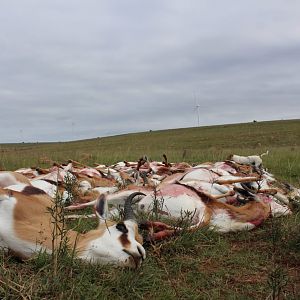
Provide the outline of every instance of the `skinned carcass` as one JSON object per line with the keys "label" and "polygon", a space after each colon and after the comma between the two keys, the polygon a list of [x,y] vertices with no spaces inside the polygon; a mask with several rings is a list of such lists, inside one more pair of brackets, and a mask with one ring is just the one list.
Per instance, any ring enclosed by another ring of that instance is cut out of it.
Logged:
{"label": "skinned carcass", "polygon": [[82,195],[73,203],[65,209],[69,210],[78,209],[96,205],[98,196],[104,193],[111,207],[110,216],[117,217],[120,212],[120,206],[124,205],[125,199],[132,193],[139,193],[139,201],[136,205],[137,213],[142,212],[145,216],[155,210],[155,214],[174,219],[182,218],[184,214],[191,216],[191,231],[199,227],[206,226],[220,232],[226,232],[252,229],[259,225],[271,215],[278,216],[290,214],[289,199],[292,192],[277,186],[275,177],[263,169],[261,157],[265,154],[258,156],[231,156],[232,160],[221,161],[215,163],[209,162],[197,165],[193,167],[185,163],[169,163],[165,155],[163,162],[152,162],[145,156],[136,162],[120,162],[112,166],[98,165],[94,168],[79,165],[79,163],[73,161],[72,165],[68,164],[67,170],[78,178],[80,173],[90,179],[95,177],[100,179],[111,180],[112,184],[95,187],[91,181],[80,178],[79,185]]}
{"label": "skinned carcass", "polygon": [[[146,194],[137,205],[137,211],[147,215],[155,210],[156,214],[169,218],[176,219],[181,218],[184,214],[192,216],[191,230],[204,225],[219,232],[225,232],[254,229],[271,215],[276,216],[291,214],[288,197],[278,188],[271,185],[276,181],[273,176],[262,168],[262,164],[254,159],[254,163],[241,164],[235,161],[228,161],[202,164],[187,168],[184,172],[163,176],[147,172],[148,183],[141,187],[133,186],[131,191],[140,192]],[[128,191],[122,190],[108,196],[108,202],[112,205],[120,205]],[[92,202],[81,205],[73,205],[68,209],[78,209],[95,204]],[[151,180],[154,176],[156,180],[161,179],[157,185],[151,187]]]}

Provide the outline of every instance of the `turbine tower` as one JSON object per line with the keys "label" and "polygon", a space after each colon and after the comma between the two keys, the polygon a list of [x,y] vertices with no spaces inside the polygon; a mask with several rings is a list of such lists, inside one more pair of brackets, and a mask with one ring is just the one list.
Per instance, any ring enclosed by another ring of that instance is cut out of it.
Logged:
{"label": "turbine tower", "polygon": [[197,114],[198,128],[200,125],[200,112],[199,108],[200,110],[200,106],[198,103],[195,107],[196,111],[197,109]]}
{"label": "turbine tower", "polygon": [[200,125],[200,107],[201,107],[199,103],[197,103],[197,96],[195,90],[194,93],[194,102],[195,106],[194,110],[198,111],[197,112],[197,122],[199,128]]}

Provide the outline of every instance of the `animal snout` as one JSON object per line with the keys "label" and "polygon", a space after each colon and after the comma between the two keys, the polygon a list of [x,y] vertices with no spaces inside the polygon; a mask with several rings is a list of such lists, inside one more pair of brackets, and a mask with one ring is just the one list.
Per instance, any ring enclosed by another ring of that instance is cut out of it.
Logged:
{"label": "animal snout", "polygon": [[139,246],[138,245],[136,251],[132,251],[125,249],[123,249],[124,252],[129,255],[128,260],[129,264],[133,266],[135,268],[137,268],[141,266],[142,262],[145,258],[145,253],[141,247]]}

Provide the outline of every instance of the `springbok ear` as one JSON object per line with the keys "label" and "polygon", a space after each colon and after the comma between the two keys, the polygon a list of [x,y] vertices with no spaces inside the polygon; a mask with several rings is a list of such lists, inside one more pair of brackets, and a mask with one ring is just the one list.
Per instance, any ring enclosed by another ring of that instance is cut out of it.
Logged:
{"label": "springbok ear", "polygon": [[94,207],[96,215],[97,215],[99,219],[99,223],[103,222],[104,221],[108,218],[108,206],[107,199],[105,194],[101,194],[98,198]]}

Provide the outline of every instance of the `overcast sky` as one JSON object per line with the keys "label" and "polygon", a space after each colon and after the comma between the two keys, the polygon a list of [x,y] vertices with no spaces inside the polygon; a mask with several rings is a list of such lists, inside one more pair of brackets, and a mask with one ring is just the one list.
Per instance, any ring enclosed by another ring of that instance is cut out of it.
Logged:
{"label": "overcast sky", "polygon": [[0,0],[0,143],[9,142],[63,141],[150,130],[198,126],[197,108],[199,104],[199,126],[265,120],[300,118],[300,0],[217,0],[94,0]]}

